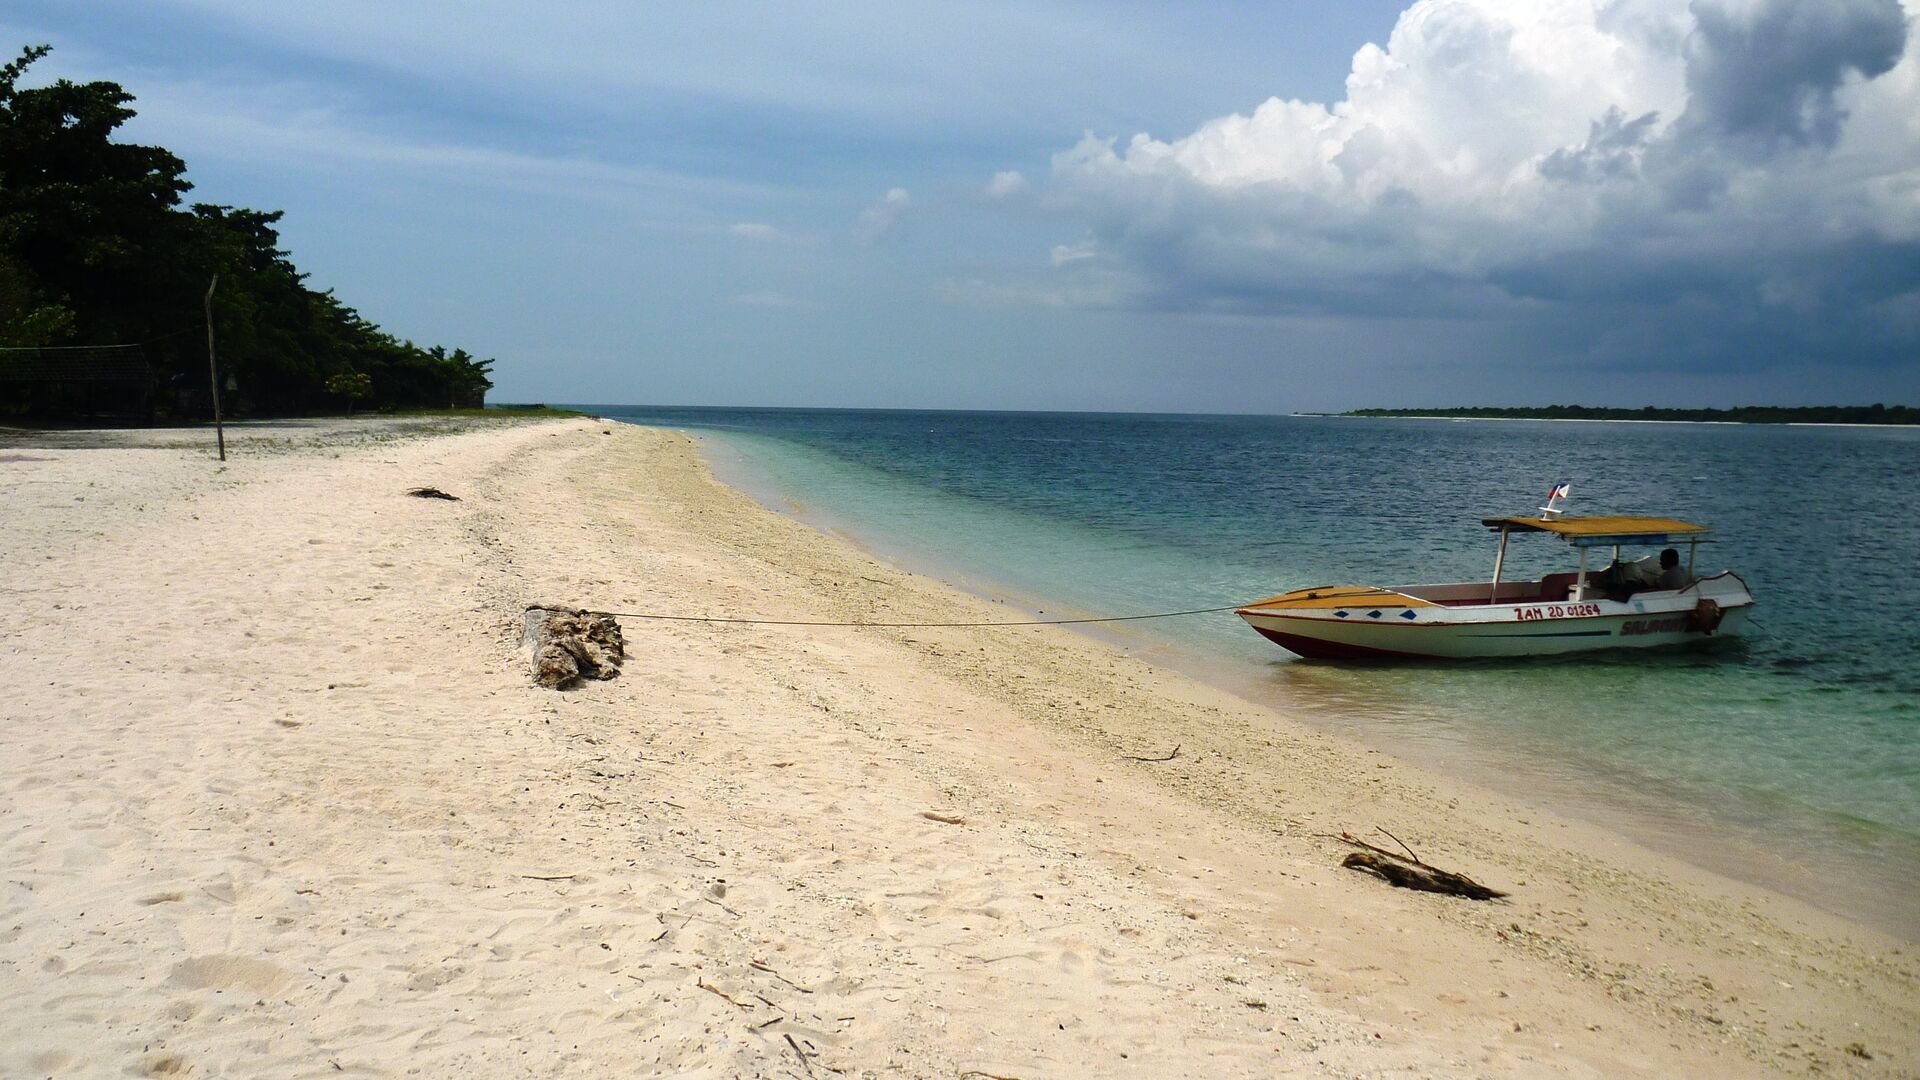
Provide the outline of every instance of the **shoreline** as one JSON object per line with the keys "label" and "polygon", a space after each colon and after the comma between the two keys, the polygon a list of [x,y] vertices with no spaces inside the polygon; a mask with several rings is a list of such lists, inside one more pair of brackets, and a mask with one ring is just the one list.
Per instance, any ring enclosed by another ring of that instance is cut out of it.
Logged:
{"label": "shoreline", "polygon": [[[1351,692],[1336,693],[1332,701],[1311,689],[1279,685],[1280,675],[1272,669],[1254,670],[1142,627],[1082,625],[1064,629],[1129,654],[1152,666],[1225,692],[1253,707],[1284,713],[1310,713],[1312,729],[1481,789],[1504,788],[1526,804],[1624,838],[1699,871],[1808,904],[1826,914],[1909,940],[1920,930],[1920,917],[1904,898],[1916,883],[1914,873],[1889,869],[1884,859],[1906,839],[1892,832],[1872,844],[1835,852],[1838,821],[1823,819],[1794,828],[1787,852],[1775,850],[1777,821],[1731,816],[1700,820],[1717,809],[1668,790],[1657,794],[1624,784],[1633,778],[1624,774],[1600,774],[1564,755],[1546,763],[1469,730],[1425,737],[1366,722],[1379,708],[1341,703]],[[665,428],[693,438],[717,480],[741,491],[758,504],[888,564],[934,580],[1026,618],[1092,618],[1105,613],[1085,610],[1066,600],[1029,594],[1022,587],[909,548],[904,541],[878,542],[860,523],[797,500],[724,433]]]}
{"label": "shoreline", "polygon": [[[528,686],[517,624],[525,603],[919,621],[1005,611],[765,509],[713,477],[685,435],[571,419],[390,439],[376,423],[244,446],[221,472],[200,453],[22,448],[0,480],[20,514],[1,532],[18,620],[0,663],[16,693],[0,726],[0,792],[14,837],[1,843],[0,1071],[393,1072],[407,1067],[505,1076],[625,1070],[770,1072],[820,1064],[855,1075],[1342,1075],[1417,1072],[1440,1076],[1906,1073],[1920,1052],[1912,945],[1671,861],[1602,832],[1368,751],[1064,629],[767,628],[626,621],[629,663],[619,678],[559,695]],[[1341,867],[1334,833],[1380,825],[1438,864],[1515,893],[1496,905],[1409,893]],[[460,494],[451,504],[403,497],[417,483]]]}

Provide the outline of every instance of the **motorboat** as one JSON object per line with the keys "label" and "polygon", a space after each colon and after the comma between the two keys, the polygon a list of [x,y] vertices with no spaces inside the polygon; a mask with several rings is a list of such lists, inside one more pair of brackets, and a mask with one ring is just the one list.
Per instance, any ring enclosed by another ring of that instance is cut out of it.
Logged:
{"label": "motorboat", "polygon": [[[1322,586],[1299,589],[1243,606],[1236,613],[1265,638],[1302,657],[1336,659],[1435,659],[1542,656],[1594,650],[1682,646],[1738,634],[1755,602],[1745,582],[1730,570],[1696,578],[1694,559],[1711,530],[1706,526],[1664,517],[1616,515],[1574,517],[1555,510],[1552,496],[1540,517],[1486,518],[1481,523],[1499,535],[1491,581],[1403,586]],[[1578,552],[1578,569],[1530,580],[1503,581],[1501,576],[1510,537],[1534,534],[1559,537]],[[1659,546],[1670,550],[1629,564],[1619,561],[1622,547]],[[1589,574],[1589,558],[1596,549],[1611,549],[1612,563]],[[1684,572],[1679,568],[1679,546],[1686,547]]]}

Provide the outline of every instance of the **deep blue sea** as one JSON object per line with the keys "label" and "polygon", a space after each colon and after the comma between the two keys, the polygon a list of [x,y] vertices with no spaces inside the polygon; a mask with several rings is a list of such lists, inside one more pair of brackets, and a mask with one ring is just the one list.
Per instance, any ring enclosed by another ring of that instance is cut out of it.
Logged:
{"label": "deep blue sea", "polygon": [[[1494,544],[1480,517],[1534,512],[1553,482],[1572,482],[1571,513],[1660,513],[1713,525],[1715,543],[1700,548],[1699,572],[1735,569],[1759,600],[1743,638],[1695,652],[1602,654],[1560,660],[1381,666],[1299,661],[1256,636],[1230,613],[1124,625],[1117,641],[1321,726],[1628,831],[1675,852],[1911,934],[1920,928],[1912,891],[1920,882],[1920,521],[1910,490],[1920,471],[1920,429],[1286,417],[672,408],[589,406],[601,415],[703,434],[723,475],[775,506],[850,535],[879,554],[1052,615],[1120,615],[1241,603],[1305,585],[1486,580]],[[1573,550],[1546,536],[1513,541],[1508,576],[1573,569]]]}

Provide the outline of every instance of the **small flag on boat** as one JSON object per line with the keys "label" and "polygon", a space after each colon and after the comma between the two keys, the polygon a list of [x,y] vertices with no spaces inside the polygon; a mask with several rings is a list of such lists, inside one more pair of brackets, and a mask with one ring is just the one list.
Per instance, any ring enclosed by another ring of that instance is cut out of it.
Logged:
{"label": "small flag on boat", "polygon": [[1559,514],[1564,512],[1556,506],[1556,502],[1567,498],[1570,491],[1570,482],[1563,482],[1553,486],[1550,490],[1546,505],[1539,508],[1542,512],[1542,520],[1548,520],[1553,515]]}

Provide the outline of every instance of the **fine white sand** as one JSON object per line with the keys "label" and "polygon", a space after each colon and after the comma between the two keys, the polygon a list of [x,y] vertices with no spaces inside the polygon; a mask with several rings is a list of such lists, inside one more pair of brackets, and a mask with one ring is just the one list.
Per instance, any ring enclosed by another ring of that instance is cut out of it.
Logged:
{"label": "fine white sand", "polygon": [[[620,678],[560,694],[531,687],[517,640],[527,603],[801,619],[948,621],[1004,617],[1006,609],[884,565],[713,482],[685,435],[582,421],[434,424],[364,421],[241,428],[222,469],[193,432],[0,440],[0,686],[0,1076],[656,1075],[1017,1077],[1914,1075],[1920,1068],[1920,1003],[1910,946],[1334,738],[1061,629],[820,629],[623,620],[631,658]],[[1491,905],[1406,892],[1337,865],[1346,849],[1325,834],[1385,825],[1434,862],[1515,894]],[[461,502],[406,498],[415,485],[442,487]]]}

